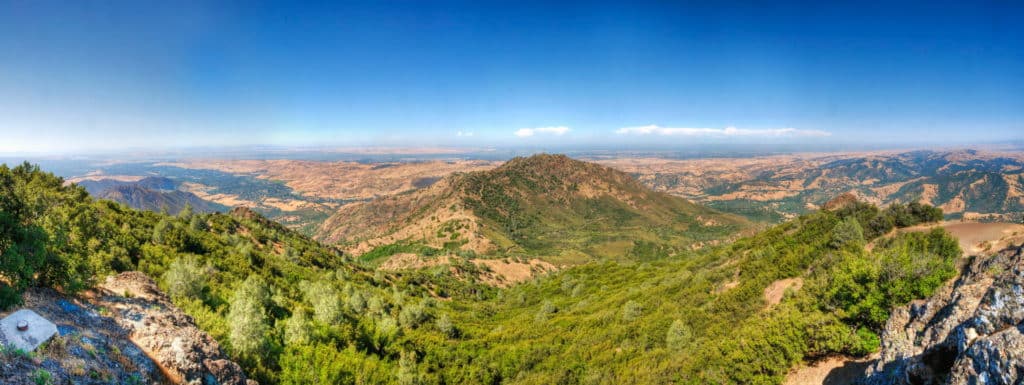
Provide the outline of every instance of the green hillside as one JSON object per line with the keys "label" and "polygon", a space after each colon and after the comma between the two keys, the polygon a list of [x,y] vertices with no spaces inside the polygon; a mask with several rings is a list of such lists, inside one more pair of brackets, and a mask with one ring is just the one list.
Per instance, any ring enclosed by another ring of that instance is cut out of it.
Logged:
{"label": "green hillside", "polygon": [[[558,263],[576,264],[594,260],[641,260],[658,258],[718,241],[750,226],[742,217],[722,213],[667,194],[651,191],[629,175],[597,164],[579,161],[562,155],[541,154],[525,158],[515,158],[492,170],[452,175],[426,190],[345,206],[321,227],[318,238],[351,246],[367,240],[377,248],[395,244],[421,244],[433,247],[468,251],[491,256],[536,256]],[[460,213],[449,220],[441,220],[452,212]],[[407,251],[415,248],[393,248]]]}
{"label": "green hillside", "polygon": [[[228,214],[183,214],[174,217],[136,210],[108,201],[94,201],[81,189],[24,164],[13,169],[0,165],[0,285],[6,307],[18,301],[15,293],[29,286],[52,286],[72,294],[112,271],[139,270],[159,279],[175,302],[228,349],[250,374],[264,384],[462,384],[779,383],[784,373],[799,360],[836,353],[865,354],[877,348],[877,332],[892,307],[927,295],[955,273],[954,260],[960,253],[956,242],[940,230],[930,233],[908,233],[878,243],[871,253],[864,250],[865,241],[892,228],[936,219],[942,213],[922,205],[894,206],[883,211],[855,201],[803,216],[727,245],[651,259],[591,262],[506,289],[490,288],[455,278],[474,266],[464,264],[391,274],[370,270],[355,261],[246,209],[237,209]],[[766,287],[784,278],[799,278],[804,284],[770,305],[763,294]],[[567,193],[552,192],[544,198],[510,197],[531,204],[553,204]],[[633,201],[635,210],[664,207],[663,203]],[[540,184],[544,181],[518,180],[514,184]],[[507,232],[513,241],[521,227]],[[671,218],[664,214],[650,214],[649,218]],[[557,211],[543,220],[559,219]],[[621,221],[628,228],[632,216]]]}

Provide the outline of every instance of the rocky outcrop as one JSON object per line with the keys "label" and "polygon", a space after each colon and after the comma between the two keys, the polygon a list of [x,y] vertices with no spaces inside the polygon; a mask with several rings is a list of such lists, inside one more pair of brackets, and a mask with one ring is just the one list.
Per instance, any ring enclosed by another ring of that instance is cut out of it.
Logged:
{"label": "rocky outcrop", "polygon": [[238,364],[229,360],[215,340],[195,326],[193,319],[176,308],[165,294],[161,292],[150,278],[140,272],[126,272],[109,278],[98,287],[97,303],[120,314],[115,320],[130,333],[130,339],[152,358],[174,382],[191,385],[256,385],[255,381],[248,380]]}
{"label": "rocky outcrop", "polygon": [[903,384],[1020,384],[1024,379],[1024,255],[1024,247],[1013,247],[989,257],[972,257],[963,267],[960,277],[926,301],[917,301],[904,308],[896,309],[882,333],[882,349],[880,359],[867,373],[864,383],[874,385]]}
{"label": "rocky outcrop", "polygon": [[129,331],[124,328],[103,308],[81,298],[70,298],[52,289],[32,288],[23,295],[23,308],[32,310],[56,325],[58,334],[30,354],[22,354],[8,349],[0,354],[0,385],[33,385],[41,383],[87,385],[114,384],[140,384],[155,385],[172,384],[152,359],[147,356],[129,337]]}
{"label": "rocky outcrop", "polygon": [[56,325],[58,334],[31,354],[18,352],[10,349],[0,349],[0,385],[30,385],[42,383],[86,385],[115,384],[256,385],[255,381],[248,380],[240,366],[225,356],[216,341],[196,327],[193,319],[176,308],[150,278],[139,272],[126,272],[110,278],[96,288],[76,298],[66,296],[52,289],[32,288],[23,295],[23,308],[32,310]]}

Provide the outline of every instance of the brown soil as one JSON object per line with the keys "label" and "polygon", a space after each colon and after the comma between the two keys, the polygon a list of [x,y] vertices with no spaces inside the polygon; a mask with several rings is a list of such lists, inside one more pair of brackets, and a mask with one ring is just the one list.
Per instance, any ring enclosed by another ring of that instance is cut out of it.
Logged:
{"label": "brown soil", "polygon": [[470,261],[480,266],[487,266],[494,274],[483,278],[484,282],[493,286],[504,287],[521,282],[530,280],[539,274],[558,270],[555,266],[547,262],[536,259],[532,259],[524,263],[518,261],[507,259],[475,259]]}
{"label": "brown soil", "polygon": [[451,173],[483,170],[495,167],[501,163],[489,161],[443,161],[367,163],[340,161],[336,162],[302,161],[296,160],[193,160],[167,164],[172,166],[195,169],[211,169],[239,175],[252,175],[262,179],[283,181],[286,185],[304,196],[324,198],[358,200],[390,195],[423,187]]}
{"label": "brown soil", "polygon": [[[937,184],[940,180],[932,177],[909,176],[904,179],[891,178],[884,182],[876,177],[847,172],[842,168],[832,168],[837,160],[883,172],[887,171],[885,163],[908,161],[903,151],[881,151],[876,152],[823,153],[807,153],[739,158],[666,159],[660,158],[606,158],[594,159],[599,163],[633,174],[644,184],[656,190],[670,193],[698,202],[708,202],[738,199],[771,203],[785,201],[799,195],[804,205],[818,204],[841,193],[853,190],[858,191],[860,200],[880,205],[917,198],[925,202],[940,206],[947,213],[958,213],[971,209],[971,192],[993,184],[992,178],[980,178],[970,186],[965,186],[949,200],[937,201],[937,190],[951,186]],[[932,171],[945,172],[951,166],[971,167],[969,162],[1008,158],[1024,162],[1024,154],[992,151],[977,151],[973,152],[953,150],[936,156],[946,164]],[[1007,207],[1024,203],[1024,193],[1016,178],[1020,175],[1020,167],[1004,167],[1003,179],[1007,187]],[[923,189],[918,197],[900,192],[908,183],[922,183]],[[795,214],[791,209],[775,208],[780,215]]]}
{"label": "brown soil", "polygon": [[[532,279],[541,274],[558,270],[557,266],[538,259],[532,259],[525,262],[507,258],[505,259],[470,259],[469,261],[484,270],[477,278],[489,285],[499,287],[506,287]],[[410,253],[400,253],[392,256],[378,267],[380,270],[391,271],[417,269],[451,264],[451,258],[446,256],[427,258]]]}
{"label": "brown soil", "polygon": [[975,255],[983,253],[993,253],[1003,249],[1011,244],[1018,243],[1024,238],[1024,225],[1012,223],[982,223],[960,222],[944,222],[940,224],[922,225],[904,229],[900,231],[926,231],[939,225],[959,240],[961,248],[966,255]]}
{"label": "brown soil", "polygon": [[764,293],[764,298],[767,305],[772,306],[779,304],[787,290],[790,289],[797,291],[801,289],[803,284],[803,279],[798,277],[796,278],[788,278],[775,281],[765,288]]}
{"label": "brown soil", "polygon": [[794,369],[787,375],[784,385],[848,385],[863,377],[865,370],[878,358],[873,356],[866,358],[856,358],[844,356],[834,356],[803,366]]}

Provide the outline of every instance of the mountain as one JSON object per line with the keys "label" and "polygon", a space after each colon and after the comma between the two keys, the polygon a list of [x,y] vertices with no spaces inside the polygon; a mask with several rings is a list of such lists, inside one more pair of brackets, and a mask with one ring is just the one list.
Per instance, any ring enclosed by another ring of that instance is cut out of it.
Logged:
{"label": "mountain", "polygon": [[949,219],[1021,221],[1024,217],[1024,156],[1019,152],[966,150],[814,154],[796,154],[741,158],[671,159],[633,158],[605,159],[600,163],[628,172],[653,189],[672,193],[719,210],[740,214],[752,219],[776,222],[812,211],[837,195],[848,192],[877,205],[917,201],[941,207]]}
{"label": "mountain", "polygon": [[109,179],[102,178],[98,179],[84,179],[75,181],[75,183],[84,188],[92,195],[98,195],[105,191],[122,186],[136,186],[151,190],[166,191],[172,191],[176,189],[176,185],[175,181],[169,178],[163,177],[150,176],[133,181],[129,180]]}
{"label": "mountain", "polygon": [[221,212],[227,210],[225,206],[203,200],[191,193],[180,191],[163,191],[149,189],[138,185],[128,184],[114,187],[104,190],[95,196],[100,199],[107,199],[122,203],[137,209],[153,211],[161,211],[166,209],[168,213],[177,214],[189,204],[195,212]]}
{"label": "mountain", "polygon": [[[393,271],[378,269],[242,207],[223,213],[169,215],[133,209],[110,200],[94,200],[82,189],[29,165],[0,169],[0,305],[6,308],[18,303],[57,310],[51,300],[42,304],[20,294],[58,288],[68,303],[56,302],[61,312],[81,301],[105,301],[87,309],[141,329],[137,346],[164,351],[152,360],[179,373],[195,372],[177,357],[203,359],[178,339],[194,324],[223,348],[226,358],[238,363],[247,377],[264,384],[365,383],[481,384],[622,383],[734,384],[779,383],[801,361],[841,355],[864,356],[877,350],[890,310],[927,297],[955,275],[960,248],[943,230],[892,231],[894,227],[911,227],[940,218],[942,213],[922,205],[893,205],[883,209],[845,197],[829,206],[735,241],[691,251],[692,241],[700,236],[712,239],[731,225],[742,229],[744,222],[663,194],[650,192],[622,173],[557,155],[517,159],[492,172],[454,175],[387,208],[424,210],[403,215],[421,220],[447,211],[466,214],[479,223],[479,236],[503,236],[513,247],[493,253],[525,253],[547,248],[601,245],[610,237],[665,237],[669,251],[635,244],[618,258],[563,268],[519,284],[500,288],[464,279],[473,269],[463,249],[447,255],[452,265]],[[105,383],[119,381],[122,372],[103,372],[130,352],[83,329],[29,356],[0,352],[0,379],[51,370],[61,378],[85,374]],[[82,357],[82,353],[104,361],[56,368],[61,359]],[[536,235],[545,231],[557,232],[564,239],[523,240],[519,234]],[[182,311],[165,315],[187,322],[167,324],[157,313],[172,306]],[[438,251],[423,242],[392,245]],[[119,276],[137,284],[109,284],[108,276]],[[104,290],[99,297],[75,294],[92,288]],[[166,291],[154,307],[150,291]],[[519,257],[507,254],[494,265]],[[84,322],[106,322],[88,315]],[[214,353],[204,366],[222,358]]]}
{"label": "mountain", "polygon": [[100,199],[107,199],[122,203],[137,209],[153,211],[161,211],[166,209],[168,213],[176,214],[190,204],[194,212],[222,212],[228,210],[226,206],[204,200],[190,192],[176,190],[177,185],[174,180],[163,177],[147,177],[134,182],[130,182],[107,179],[78,181],[77,184],[83,187],[93,196]]}
{"label": "mountain", "polygon": [[624,258],[650,258],[715,242],[746,227],[748,222],[737,216],[724,214],[667,194],[651,191],[628,174],[596,164],[575,160],[565,156],[541,154],[513,159],[494,169],[474,172],[452,174],[424,189],[345,206],[325,221],[316,234],[317,239],[342,245],[355,255],[391,245],[413,245],[490,255],[520,255],[539,256],[552,262],[573,264],[595,259]]}

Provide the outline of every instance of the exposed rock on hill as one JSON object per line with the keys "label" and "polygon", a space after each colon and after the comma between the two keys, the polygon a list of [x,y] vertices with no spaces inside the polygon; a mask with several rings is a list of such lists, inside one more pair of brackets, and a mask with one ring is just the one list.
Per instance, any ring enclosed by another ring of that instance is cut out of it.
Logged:
{"label": "exposed rock on hill", "polygon": [[626,173],[596,164],[579,161],[562,155],[541,154],[525,158],[515,158],[492,170],[453,174],[425,189],[345,206],[322,225],[317,235],[322,241],[344,243],[357,255],[377,247],[397,243],[418,243],[437,248],[471,250],[477,253],[508,252],[524,252],[534,255],[574,255],[565,259],[587,260],[591,257],[621,257],[633,251],[657,253],[668,247],[689,247],[700,242],[712,241],[734,232],[745,225],[745,221],[736,216],[726,215],[667,194],[651,191]]}
{"label": "exposed rock on hill", "polygon": [[[59,335],[37,350],[36,357],[9,352],[0,354],[0,384],[13,385],[46,383],[57,384],[120,384],[255,385],[254,381],[248,380],[239,365],[227,359],[216,342],[208,335],[197,328],[191,318],[172,305],[151,279],[139,272],[126,272],[111,278],[79,299],[67,298],[50,289],[33,289],[24,294],[24,307],[31,309],[58,325]],[[44,377],[51,380],[42,383]]]}
{"label": "exposed rock on hill", "polygon": [[841,209],[857,203],[862,200],[852,193],[848,192],[847,193],[843,193],[822,205],[822,209],[833,211]]}
{"label": "exposed rock on hill", "polygon": [[1024,380],[1024,276],[1024,247],[1015,247],[1003,251],[992,257],[974,257],[967,263],[960,277],[927,301],[918,301],[905,308],[896,309],[882,334],[882,350],[879,362],[869,370],[865,383],[875,385],[900,384],[1017,384]]}
{"label": "exposed rock on hill", "polygon": [[160,365],[168,376],[175,382],[193,385],[211,384],[232,385],[254,385],[255,381],[247,380],[240,366],[227,358],[216,341],[196,326],[192,318],[175,307],[166,294],[162,293],[151,279],[139,272],[126,272],[109,278],[98,287],[97,303],[118,313],[121,317],[114,317],[118,324],[130,331],[130,338]]}

